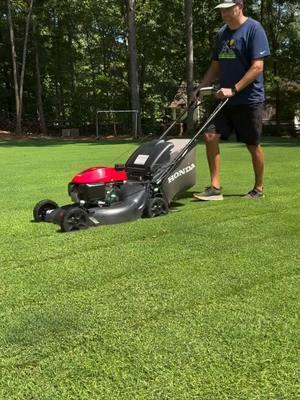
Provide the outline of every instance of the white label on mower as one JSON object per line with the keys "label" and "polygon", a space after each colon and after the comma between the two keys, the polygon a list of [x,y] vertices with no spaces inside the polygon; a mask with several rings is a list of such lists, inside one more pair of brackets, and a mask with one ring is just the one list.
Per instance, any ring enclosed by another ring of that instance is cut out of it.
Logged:
{"label": "white label on mower", "polygon": [[181,176],[186,174],[194,170],[195,169],[195,165],[193,162],[192,164],[182,169],[177,171],[169,177],[168,178],[168,183],[171,183]]}
{"label": "white label on mower", "polygon": [[99,221],[93,217],[89,217],[90,220],[96,225],[100,224],[100,221]]}
{"label": "white label on mower", "polygon": [[134,164],[140,165],[144,165],[149,157],[149,155],[138,155],[138,156],[134,162]]}

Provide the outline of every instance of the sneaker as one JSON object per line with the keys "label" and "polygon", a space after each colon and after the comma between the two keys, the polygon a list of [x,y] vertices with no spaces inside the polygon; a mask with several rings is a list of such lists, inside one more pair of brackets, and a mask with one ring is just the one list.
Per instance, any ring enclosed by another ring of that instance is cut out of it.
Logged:
{"label": "sneaker", "polygon": [[264,193],[261,191],[256,190],[258,189],[252,189],[252,190],[247,193],[247,194],[242,197],[245,199],[255,199],[253,200],[259,199],[264,197]]}
{"label": "sneaker", "polygon": [[193,197],[198,200],[207,201],[218,201],[223,200],[223,196],[221,192],[221,189],[216,188],[212,186],[208,186],[210,187],[206,187],[204,191],[200,193],[197,193],[193,194]]}

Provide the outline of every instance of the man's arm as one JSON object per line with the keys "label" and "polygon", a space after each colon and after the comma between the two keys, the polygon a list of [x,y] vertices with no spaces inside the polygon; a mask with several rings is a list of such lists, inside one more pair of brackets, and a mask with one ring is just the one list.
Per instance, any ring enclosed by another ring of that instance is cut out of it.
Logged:
{"label": "man's arm", "polygon": [[252,60],[252,64],[250,68],[241,80],[235,84],[235,87],[238,92],[242,90],[252,83],[263,71],[264,69],[264,60],[262,59],[255,59],[257,60]]}
{"label": "man's arm", "polygon": [[[241,91],[242,90],[248,86],[263,72],[264,68],[264,59],[254,59],[256,60],[252,60],[252,65],[240,81],[235,84],[235,88],[237,92]],[[217,92],[216,97],[222,99],[229,97],[231,97],[235,94],[232,90],[232,88],[222,88]]]}

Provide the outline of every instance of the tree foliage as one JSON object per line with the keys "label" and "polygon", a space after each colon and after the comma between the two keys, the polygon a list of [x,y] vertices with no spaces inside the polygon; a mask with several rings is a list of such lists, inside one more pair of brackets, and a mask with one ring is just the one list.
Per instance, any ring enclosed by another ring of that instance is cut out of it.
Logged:
{"label": "tree foliage", "polygon": [[[30,27],[27,55],[27,65],[24,78],[23,111],[24,119],[37,122],[41,116],[41,101],[47,126],[81,126],[94,124],[96,109],[127,109],[131,107],[129,67],[127,1],[117,0],[35,0],[33,10],[33,23]],[[164,117],[181,81],[186,80],[186,46],[184,28],[184,0],[137,0],[136,5],[136,28],[137,58],[142,124],[146,132],[155,121],[160,122]],[[278,119],[291,117],[299,107],[300,53],[300,15],[298,1],[266,0],[257,1],[248,0],[246,13],[261,21],[267,32],[271,47],[272,55],[266,65],[266,82],[269,96],[278,106]],[[223,25],[219,13],[213,11],[213,2],[206,0],[193,0],[194,36],[194,79],[199,80],[208,66],[216,30]],[[13,71],[6,1],[0,1],[0,119],[14,120],[16,112]],[[14,23],[17,60],[20,69],[22,59],[28,0],[11,0]],[[37,74],[37,52],[41,87],[39,92]]]}

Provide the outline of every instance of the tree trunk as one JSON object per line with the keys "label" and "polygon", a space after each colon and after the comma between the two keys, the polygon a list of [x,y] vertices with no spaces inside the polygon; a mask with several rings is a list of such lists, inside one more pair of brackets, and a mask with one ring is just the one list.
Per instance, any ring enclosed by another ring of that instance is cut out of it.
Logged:
{"label": "tree trunk", "polygon": [[65,120],[65,114],[64,93],[64,89],[62,75],[62,66],[60,60],[62,50],[60,45],[63,41],[62,35],[61,20],[61,16],[57,13],[54,20],[53,18],[54,43],[54,75],[55,87],[56,109],[56,119],[60,126],[65,126],[66,121]]}
{"label": "tree trunk", "polygon": [[73,32],[72,25],[69,25],[68,28],[67,32],[69,51],[69,68],[71,87],[71,94],[70,98],[71,108],[71,112],[69,118],[69,123],[72,125],[77,124],[78,110],[76,110],[76,87],[75,70],[74,66],[73,45]]}
{"label": "tree trunk", "polygon": [[15,46],[14,30],[13,25],[11,8],[11,4],[10,0],[7,0],[8,15],[8,19],[12,52],[13,70],[15,90],[16,104],[16,133],[21,135],[22,131],[22,121],[23,99],[23,94],[24,80],[26,65],[27,48],[30,22],[32,13],[33,5],[34,0],[30,0],[29,7],[26,19],[25,33],[23,49],[21,73],[20,77],[20,81],[18,83],[18,77],[17,58]]}
{"label": "tree trunk", "polygon": [[33,38],[35,50],[35,54],[36,74],[36,79],[37,89],[36,87],[37,95],[37,104],[38,116],[41,132],[45,135],[47,135],[47,128],[45,120],[43,103],[42,88],[41,78],[40,67],[39,53],[38,42],[38,36],[36,22],[34,19],[33,24]]}
{"label": "tree trunk", "polygon": [[132,109],[138,111],[138,117],[136,123],[136,116],[133,112],[132,117],[132,125],[135,132],[135,136],[139,135],[141,131],[140,104],[139,89],[138,69],[137,58],[136,35],[135,13],[136,5],[136,0],[128,0],[128,21],[129,35],[128,39],[129,45],[130,71],[131,102]]}
{"label": "tree trunk", "polygon": [[[91,120],[95,118],[97,110],[97,105],[96,84],[96,77],[97,73],[90,46],[87,46],[87,50],[90,66],[90,71],[92,82],[92,102],[88,102],[91,103],[92,113],[91,117],[90,115]],[[85,35],[86,35],[87,43],[90,43],[90,34],[88,30],[86,30]],[[90,89],[89,92],[90,94]],[[90,108],[89,111],[90,113]]]}
{"label": "tree trunk", "polygon": [[265,9],[265,0],[261,0],[260,11],[260,21],[262,25],[264,25]]}
{"label": "tree trunk", "polygon": [[[193,97],[193,0],[185,0],[185,16],[186,38],[186,66],[187,88],[187,104],[191,104]],[[193,116],[194,112],[192,107],[189,107],[187,117],[187,132],[188,134],[192,133],[194,125],[194,120]]]}
{"label": "tree trunk", "polygon": [[18,72],[17,63],[17,58],[15,46],[15,42],[13,25],[12,16],[11,4],[10,0],[7,0],[8,18],[11,45],[12,55],[13,74],[14,82],[15,99],[16,107],[16,122],[17,120],[16,132],[17,134],[21,134],[21,128],[20,107],[19,86]]}
{"label": "tree trunk", "polygon": [[20,94],[20,104],[21,112],[22,114],[23,104],[23,96],[24,80],[26,65],[27,47],[28,43],[29,29],[32,13],[33,5],[33,1],[35,0],[30,0],[28,14],[27,13],[25,32],[24,42],[23,49],[22,64],[20,80],[20,88],[19,86]]}
{"label": "tree trunk", "polygon": [[[276,80],[275,87],[275,110],[276,130],[276,135],[279,136],[280,136],[281,132],[280,123],[280,109],[281,105],[280,98],[281,94],[280,91],[280,87],[278,81],[279,80]],[[273,62],[273,72],[275,77],[277,78],[278,74],[278,67],[276,58]]]}

